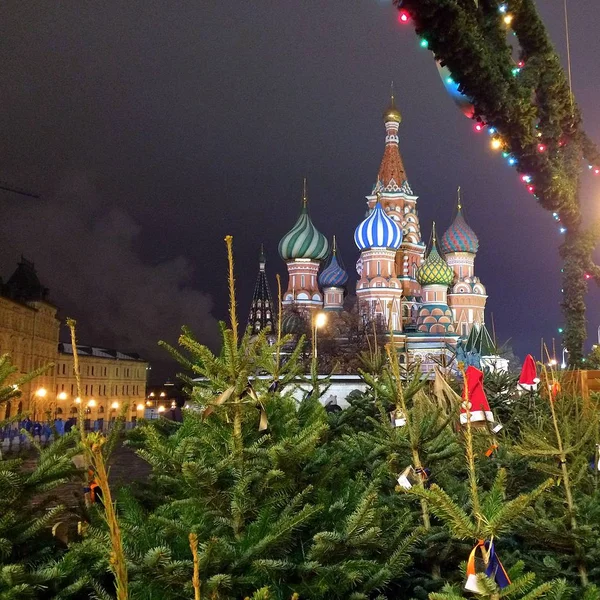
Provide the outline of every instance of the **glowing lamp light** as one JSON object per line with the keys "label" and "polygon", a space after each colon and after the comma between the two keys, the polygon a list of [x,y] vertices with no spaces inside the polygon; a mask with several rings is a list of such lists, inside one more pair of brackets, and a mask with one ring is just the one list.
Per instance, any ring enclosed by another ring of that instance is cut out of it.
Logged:
{"label": "glowing lamp light", "polygon": [[517,76],[520,72],[521,69],[518,67],[516,67],[511,70],[513,76]]}
{"label": "glowing lamp light", "polygon": [[478,122],[479,123],[476,123],[474,127],[475,131],[480,132],[483,130],[484,126],[483,124]]}
{"label": "glowing lamp light", "polygon": [[538,151],[542,153],[543,152],[545,152],[547,148],[545,144],[538,144]]}
{"label": "glowing lamp light", "polygon": [[503,19],[503,21],[506,25],[510,25],[512,22],[514,18],[512,14],[508,13],[506,13]]}
{"label": "glowing lamp light", "polygon": [[600,174],[600,168],[595,168],[594,170],[594,174],[596,175]]}
{"label": "glowing lamp light", "polygon": [[497,128],[492,127],[490,128],[489,129],[489,134],[491,135],[495,134],[497,130],[495,129]]}
{"label": "glowing lamp light", "polygon": [[509,157],[508,160],[509,165],[514,166],[517,162],[516,158],[513,157]]}
{"label": "glowing lamp light", "polygon": [[455,83],[452,77],[447,77],[446,80],[447,84],[451,85]]}
{"label": "glowing lamp light", "polygon": [[63,391],[57,395],[57,399],[60,400],[66,400],[67,396],[67,393]]}
{"label": "glowing lamp light", "polygon": [[158,407],[158,412],[161,413],[165,411],[165,407],[161,405],[161,406]]}
{"label": "glowing lamp light", "polygon": [[44,398],[47,394],[47,390],[44,388],[39,388],[35,393],[35,395],[41,398]]}
{"label": "glowing lamp light", "polygon": [[143,404],[138,404],[137,406],[137,410],[139,411],[143,411],[145,407],[144,406]]}
{"label": "glowing lamp light", "polygon": [[566,233],[567,229],[565,227],[561,227],[559,230],[561,234],[562,234]]}
{"label": "glowing lamp light", "polygon": [[164,392],[160,392],[159,396],[161,397],[165,397],[166,395],[167,394],[163,391]]}
{"label": "glowing lamp light", "polygon": [[558,328],[558,333],[561,333],[561,335],[564,331],[565,330],[561,327]]}
{"label": "glowing lamp light", "polygon": [[496,137],[492,139],[490,143],[492,149],[495,150],[499,150],[502,146],[502,141],[498,138]]}
{"label": "glowing lamp light", "polygon": [[519,68],[523,68],[525,64],[522,60],[517,63]]}
{"label": "glowing lamp light", "polygon": [[94,407],[98,404],[97,403],[94,398],[90,398],[88,402],[88,407]]}
{"label": "glowing lamp light", "polygon": [[507,12],[508,8],[507,4],[501,4],[498,9],[501,14],[505,14]]}
{"label": "glowing lamp light", "polygon": [[534,186],[532,185],[528,185],[527,188],[528,192],[533,194],[534,190]]}
{"label": "glowing lamp light", "polygon": [[585,279],[587,280],[591,279],[591,275],[586,273],[585,275]]}
{"label": "glowing lamp light", "polygon": [[526,183],[530,183],[532,179],[530,175],[522,175],[521,178],[522,181]]}
{"label": "glowing lamp light", "polygon": [[81,399],[80,397],[76,397],[74,401],[75,401],[76,404],[80,404],[81,403]]}
{"label": "glowing lamp light", "polygon": [[593,169],[593,165],[588,165],[588,167],[591,171]]}
{"label": "glowing lamp light", "polygon": [[548,364],[548,366],[552,367],[557,365],[558,363],[559,362],[555,359],[551,359]]}
{"label": "glowing lamp light", "polygon": [[326,324],[327,318],[325,314],[325,313],[320,312],[322,313],[318,313],[315,317],[315,327],[317,328],[321,328]]}
{"label": "glowing lamp light", "polygon": [[428,39],[427,41],[424,37],[420,42],[420,47],[423,48],[428,48]]}
{"label": "glowing lamp light", "polygon": [[406,10],[401,10],[400,9],[398,18],[399,22],[404,24],[409,22],[410,18],[410,16]]}

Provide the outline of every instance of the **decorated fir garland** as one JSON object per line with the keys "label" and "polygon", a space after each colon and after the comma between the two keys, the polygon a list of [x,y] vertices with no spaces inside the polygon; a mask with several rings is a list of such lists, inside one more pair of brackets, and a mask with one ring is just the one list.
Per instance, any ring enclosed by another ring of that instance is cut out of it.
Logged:
{"label": "decorated fir garland", "polygon": [[[551,212],[565,238],[560,250],[563,261],[562,306],[565,322],[560,332],[564,333],[564,346],[568,348],[571,365],[578,365],[582,362],[585,336],[585,297],[590,279],[600,280],[600,268],[593,263],[592,252],[600,238],[600,225],[583,228],[579,195],[580,178],[585,166],[594,174],[600,174],[600,154],[583,130],[581,116],[570,89],[569,83],[539,15],[533,0],[396,0],[400,22],[413,22],[422,46],[434,52],[447,88],[455,86],[455,98],[464,112],[476,120],[476,131],[488,130],[491,135],[491,147],[499,151],[517,171],[522,182],[543,208]],[[519,48],[512,48],[507,42],[507,34],[512,32]]]}

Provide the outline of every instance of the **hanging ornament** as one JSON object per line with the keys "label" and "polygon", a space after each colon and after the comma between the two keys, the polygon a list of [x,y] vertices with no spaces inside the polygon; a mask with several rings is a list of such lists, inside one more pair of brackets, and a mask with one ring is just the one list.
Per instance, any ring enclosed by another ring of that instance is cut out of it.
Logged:
{"label": "hanging ornament", "polygon": [[483,386],[483,379],[484,375],[482,371],[470,365],[465,372],[465,385],[462,396],[465,401],[461,404],[460,419],[460,423],[464,425],[469,421],[473,427],[484,427],[489,423],[495,424],[496,422],[488,402]]}
{"label": "hanging ornament", "polygon": [[[440,62],[436,60],[436,65],[441,78],[448,93],[466,117],[472,119],[475,113],[472,101],[458,90],[458,85],[454,80],[449,70],[446,66],[442,66]],[[482,131],[476,128],[479,123],[475,126],[477,131]]]}
{"label": "hanging ornament", "polygon": [[480,540],[472,550],[467,563],[467,579],[465,583],[464,589],[473,593],[481,595],[486,594],[479,582],[477,575],[482,574],[495,581],[499,588],[506,588],[511,582],[501,562],[496,554],[493,541],[486,541]]}
{"label": "hanging ornament", "polygon": [[521,372],[517,387],[520,392],[536,390],[540,380],[537,375],[537,370],[535,361],[532,355],[528,354],[525,359]]}
{"label": "hanging ornament", "polygon": [[398,485],[404,489],[409,490],[414,486],[418,484],[419,482],[418,476],[411,464],[410,466],[406,467],[397,479]]}
{"label": "hanging ornament", "polygon": [[397,428],[398,427],[402,427],[406,425],[406,417],[401,409],[396,409],[390,412],[390,418],[393,426]]}

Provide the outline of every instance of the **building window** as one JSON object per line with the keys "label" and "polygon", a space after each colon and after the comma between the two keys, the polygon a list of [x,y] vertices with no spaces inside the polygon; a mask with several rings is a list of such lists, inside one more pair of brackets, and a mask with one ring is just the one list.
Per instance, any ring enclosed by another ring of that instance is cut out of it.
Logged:
{"label": "building window", "polygon": [[303,275],[301,275],[301,288],[304,289],[305,287],[305,276]]}
{"label": "building window", "polygon": [[88,385],[86,385],[85,388],[85,394],[87,397],[88,393]]}
{"label": "building window", "polygon": [[94,376],[95,367],[93,365],[91,368],[91,375]]}
{"label": "building window", "polygon": [[381,262],[379,261],[377,261],[377,275],[380,276],[381,274]]}

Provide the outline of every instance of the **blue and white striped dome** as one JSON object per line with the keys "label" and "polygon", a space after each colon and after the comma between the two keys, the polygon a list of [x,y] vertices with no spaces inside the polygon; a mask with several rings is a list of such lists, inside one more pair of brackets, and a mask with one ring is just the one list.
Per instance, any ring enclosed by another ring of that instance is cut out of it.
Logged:
{"label": "blue and white striped dome", "polygon": [[360,251],[371,248],[388,248],[396,250],[399,248],[402,242],[402,231],[398,224],[386,215],[378,201],[371,213],[355,230],[354,239],[357,246]]}

